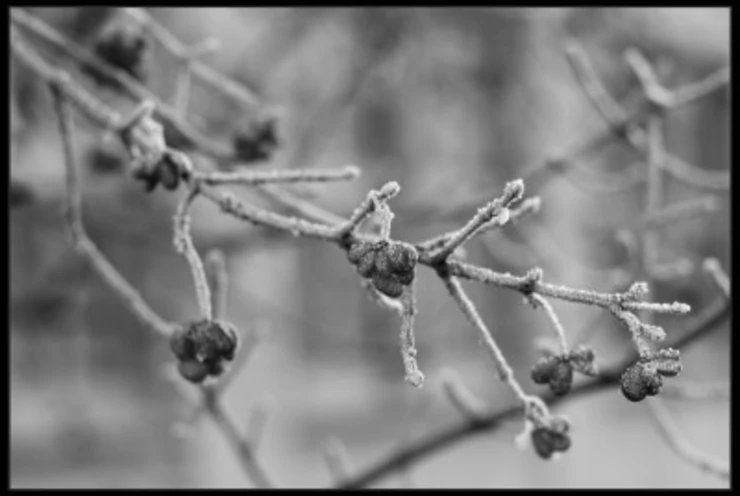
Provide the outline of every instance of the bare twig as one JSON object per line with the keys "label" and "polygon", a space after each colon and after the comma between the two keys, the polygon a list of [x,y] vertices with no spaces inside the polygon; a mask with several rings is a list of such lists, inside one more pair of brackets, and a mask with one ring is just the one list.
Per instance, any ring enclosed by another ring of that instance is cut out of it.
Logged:
{"label": "bare twig", "polygon": [[717,211],[719,206],[716,196],[705,196],[700,198],[694,199],[672,204],[654,211],[647,215],[643,222],[649,229],[659,228],[672,225],[672,223],[708,213],[713,213]]}
{"label": "bare twig", "polygon": [[268,488],[273,487],[272,483],[259,463],[254,454],[253,448],[249,441],[241,435],[232,420],[228,417],[219,401],[215,398],[215,394],[211,392],[207,389],[203,389],[204,396],[203,400],[211,418],[219,428],[225,438],[237,455],[243,469],[250,477],[257,488]]}
{"label": "bare twig", "polygon": [[349,478],[352,468],[347,449],[343,442],[337,438],[330,438],[323,443],[321,451],[326,465],[336,484],[340,485]]}
{"label": "bare twig", "polygon": [[443,280],[447,289],[454,300],[461,309],[463,313],[472,325],[476,328],[482,341],[485,345],[495,363],[500,379],[506,383],[514,393],[516,397],[521,403],[526,404],[527,396],[514,376],[513,370],[508,363],[503,353],[494,340],[490,331],[487,327],[478,313],[474,305],[465,292],[456,278],[452,277],[445,277]]}
{"label": "bare twig", "polygon": [[108,285],[123,301],[129,308],[145,325],[161,335],[167,336],[173,331],[174,325],[167,322],[151,309],[141,296],[113,266],[90,239],[85,231],[82,220],[82,209],[81,190],[77,173],[77,156],[74,144],[74,127],[70,104],[62,87],[52,82],[51,86],[57,113],[59,117],[60,134],[63,142],[67,183],[67,208],[66,215],[67,225],[76,248],[88,259],[95,270]]}
{"label": "bare twig", "polygon": [[704,259],[702,266],[705,271],[711,278],[715,284],[720,290],[725,298],[729,299],[731,290],[730,280],[717,259],[714,258]]}
{"label": "bare twig", "polygon": [[358,167],[350,165],[339,169],[273,169],[259,170],[251,169],[247,171],[233,172],[222,172],[196,173],[195,178],[208,185],[231,184],[238,184],[259,185],[271,183],[294,183],[323,182],[347,180],[353,179],[359,176],[360,172]]}
{"label": "bare twig", "polygon": [[193,244],[190,232],[190,219],[188,211],[192,203],[198,194],[198,188],[192,188],[188,193],[181,203],[174,218],[174,244],[177,251],[185,256],[191,268],[202,318],[210,320],[213,318],[213,310],[211,296],[207,278],[203,264],[199,255]]}
{"label": "bare twig", "polygon": [[214,319],[223,319],[226,314],[226,309],[228,297],[228,276],[223,253],[219,250],[213,249],[207,255],[205,261],[205,269],[211,293],[211,304],[213,311]]}
{"label": "bare twig", "polygon": [[535,306],[541,306],[545,311],[552,324],[553,329],[560,345],[561,353],[568,353],[568,347],[563,327],[557,315],[549,301],[534,292],[530,297]]}
{"label": "bare twig", "polygon": [[[450,428],[446,428],[385,455],[376,463],[354,474],[352,478],[340,486],[347,489],[366,487],[390,475],[403,466],[415,463],[457,443],[483,433],[490,433],[503,426],[505,421],[521,413],[521,405],[515,405],[508,408],[488,414],[478,421],[472,422],[468,419]],[[730,304],[725,301],[719,301],[705,309],[686,324],[666,346],[681,349],[704,336],[730,315]],[[637,352],[633,350],[619,362],[607,368],[603,368],[596,379],[574,386],[569,395],[563,396],[547,395],[542,399],[550,406],[575,399],[582,396],[611,388],[618,383],[624,370],[638,359]]]}
{"label": "bare twig", "polygon": [[665,406],[659,397],[650,398],[647,402],[651,416],[660,433],[664,438],[672,449],[681,457],[690,463],[706,471],[725,479],[729,479],[730,469],[728,462],[702,452],[693,446],[683,435],[678,427],[671,418]]}
{"label": "bare twig", "polygon": [[441,381],[443,390],[450,402],[464,417],[473,422],[484,419],[488,410],[482,401],[478,398],[468,389],[454,370],[447,368],[441,372]]}

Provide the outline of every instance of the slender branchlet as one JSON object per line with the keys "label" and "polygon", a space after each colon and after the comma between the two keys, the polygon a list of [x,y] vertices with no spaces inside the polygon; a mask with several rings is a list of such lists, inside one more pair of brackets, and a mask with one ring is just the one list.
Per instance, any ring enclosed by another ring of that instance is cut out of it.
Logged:
{"label": "slender branchlet", "polygon": [[457,373],[450,368],[446,368],[441,373],[441,382],[443,391],[454,408],[466,418],[472,421],[477,421],[485,417],[488,410],[482,400],[475,396],[465,385]]}
{"label": "slender branchlet", "polygon": [[261,397],[252,408],[247,418],[246,439],[248,439],[253,450],[258,450],[262,440],[268,423],[276,406],[276,401],[274,397],[268,394]]}
{"label": "slender branchlet", "polygon": [[290,192],[273,185],[263,185],[256,188],[257,191],[282,206],[292,210],[311,221],[328,225],[345,223],[347,219],[314,204],[297,196]]}
{"label": "slender branchlet", "polygon": [[352,471],[352,465],[350,460],[348,451],[344,443],[339,438],[333,437],[326,440],[321,447],[321,453],[328,470],[336,485],[340,485],[345,481],[349,479]]}
{"label": "slender branchlet", "polygon": [[59,126],[64,152],[64,159],[66,174],[67,195],[66,220],[68,229],[76,248],[91,262],[92,266],[113,291],[124,301],[131,311],[135,315],[149,328],[162,335],[167,336],[173,331],[174,326],[164,320],[154,311],[150,307],[142,297],[115,268],[101,252],[88,236],[84,228],[82,217],[82,195],[77,168],[77,154],[74,142],[74,125],[71,104],[67,97],[63,86],[51,82],[50,86],[54,100],[55,107],[59,120]]}
{"label": "slender branchlet", "polygon": [[729,299],[731,289],[730,280],[717,259],[713,258],[708,258],[703,261],[702,266],[703,270],[710,276],[712,280],[719,289],[725,298]]}
{"label": "slender branchlet", "polygon": [[685,460],[701,469],[711,473],[724,479],[729,479],[730,475],[730,468],[728,462],[700,451],[685,437],[679,428],[673,421],[670,416],[666,407],[659,397],[651,398],[647,402],[651,416],[660,433],[664,438],[673,451]]}
{"label": "slender branchlet", "polygon": [[644,92],[646,98],[654,107],[651,112],[665,109],[674,105],[672,93],[665,89],[659,81],[656,73],[651,64],[640,50],[636,48],[630,48],[625,53],[625,59],[640,83]]}
{"label": "slender branchlet", "polygon": [[716,171],[703,169],[671,155],[667,154],[666,159],[663,165],[664,170],[673,177],[691,186],[701,189],[707,189],[717,191],[728,191],[730,188],[730,175],[729,170]]}
{"label": "slender branchlet", "polygon": [[209,185],[232,184],[259,185],[275,183],[294,183],[323,182],[347,180],[353,179],[359,176],[360,172],[359,168],[353,165],[349,165],[339,169],[278,169],[250,170],[235,172],[219,172],[197,173],[193,176],[198,180]]}
{"label": "slender branchlet", "polygon": [[209,286],[211,290],[211,306],[213,310],[213,315],[216,320],[225,318],[228,295],[228,276],[225,259],[223,254],[220,250],[212,249],[206,256],[204,264]]}
{"label": "slender branchlet", "polygon": [[191,189],[180,204],[174,219],[174,244],[177,251],[185,256],[191,268],[197,295],[198,302],[202,317],[209,320],[213,320],[213,310],[210,290],[207,277],[200,257],[193,244],[190,232],[190,217],[188,212],[194,200],[198,194],[198,187]]}
{"label": "slender branchlet", "polygon": [[673,382],[664,386],[661,392],[661,396],[687,400],[725,400],[729,398],[730,392],[730,385],[729,381],[693,381],[684,378],[679,382]]}
{"label": "slender branchlet", "polygon": [[336,228],[314,223],[295,217],[289,217],[265,210],[237,199],[232,193],[220,193],[206,186],[201,186],[200,194],[206,197],[219,206],[222,211],[238,218],[259,226],[273,228],[289,232],[295,236],[303,236],[336,241],[338,237]]}
{"label": "slender branchlet", "polygon": [[652,228],[668,227],[679,221],[683,221],[693,217],[716,212],[719,207],[718,199],[713,196],[705,196],[700,198],[684,201],[667,206],[650,213],[643,221],[647,228]]}
{"label": "slender branchlet", "polygon": [[274,486],[270,479],[256,458],[253,447],[247,439],[242,436],[232,420],[225,412],[220,402],[213,397],[209,397],[208,393],[209,389],[202,389],[204,396],[203,400],[211,419],[216,424],[226,440],[237,454],[243,469],[250,477],[250,478],[257,488],[269,488]]}
{"label": "slender branchlet", "polygon": [[[239,83],[223,74],[218,72],[197,60],[192,60],[190,69],[194,78],[227,96],[250,107],[258,107],[260,103],[258,97],[251,91],[246,88],[243,83]],[[189,47],[181,42],[144,10],[139,8],[127,8],[126,13],[140,21],[161,44],[167,50],[174,56],[182,59],[193,58],[194,47]]]}
{"label": "slender branchlet", "polygon": [[487,327],[478,313],[476,308],[463,289],[458,280],[454,277],[445,277],[443,280],[447,289],[454,300],[458,305],[467,319],[477,330],[483,343],[493,359],[500,379],[506,383],[512,390],[519,401],[525,404],[527,397],[515,377],[512,369],[508,363],[503,353],[496,343],[490,331]]}
{"label": "slender branchlet", "polygon": [[690,305],[675,303],[669,305],[635,301],[635,296],[632,292],[620,293],[606,293],[583,289],[579,289],[561,285],[556,285],[536,280],[532,281],[531,275],[515,276],[508,273],[503,273],[457,261],[449,261],[446,266],[451,275],[487,284],[491,284],[520,292],[525,295],[534,292],[546,297],[554,298],[570,302],[597,306],[608,309],[615,303],[628,310],[635,309],[663,312],[684,313],[690,311]]}
{"label": "slender branchlet", "polygon": [[348,220],[335,229],[336,236],[341,237],[353,231],[371,214],[376,211],[378,207],[397,195],[400,191],[400,187],[397,182],[391,181],[382,186],[379,190],[371,190],[364,201],[357,207]]}
{"label": "slender branchlet", "polygon": [[565,48],[566,57],[579,83],[595,109],[599,112],[605,121],[617,132],[625,132],[626,114],[605,87],[598,76],[581,44],[574,40],[567,40]]}
{"label": "slender branchlet", "polygon": [[672,105],[674,107],[682,106],[692,102],[695,102],[709,95],[714,92],[727,87],[730,80],[730,71],[728,66],[719,69],[703,79],[694,83],[690,83],[674,91]]}
{"label": "slender branchlet", "polygon": [[530,300],[536,308],[540,306],[544,309],[551,323],[557,339],[559,343],[561,351],[563,354],[567,353],[569,349],[567,343],[564,329],[554,309],[549,301],[548,301],[539,294],[534,293],[529,296]]}
{"label": "slender branchlet", "polygon": [[[488,222],[480,226],[471,236],[473,237],[504,226],[509,223],[514,224],[525,216],[538,213],[541,207],[541,201],[540,197],[532,197],[524,200],[516,207],[512,209],[507,209],[508,212],[500,216],[495,217]],[[418,251],[423,251],[430,252],[441,247],[450,240],[457,231],[453,231],[436,236],[414,245]]]}
{"label": "slender branchlet", "polygon": [[156,102],[156,114],[164,120],[167,124],[172,126],[189,141],[196,145],[201,152],[219,160],[230,160],[235,158],[232,147],[216,143],[187,122],[180,119],[176,110],[164,102],[124,70],[116,68],[80,45],[66,38],[58,31],[39,19],[32,16],[20,9],[11,9],[11,21],[49,42],[83,66],[92,68],[107,79],[113,81],[121,90],[124,96],[137,102],[148,99]]}
{"label": "slender branchlet", "polygon": [[405,381],[416,387],[421,387],[424,382],[424,374],[419,370],[416,358],[417,350],[415,346],[414,329],[414,324],[415,316],[417,312],[414,291],[414,284],[404,287],[404,292],[401,299],[402,305],[402,310],[401,315],[402,321],[400,337],[400,341],[401,351],[405,373]]}
{"label": "slender branchlet", "polygon": [[520,201],[524,193],[524,182],[520,179],[506,183],[502,196],[493,200],[489,204],[478,210],[476,214],[465,226],[451,234],[449,238],[441,246],[430,253],[429,258],[433,264],[444,260],[458,248],[464,244],[476,231],[484,225],[490,222],[495,222],[501,225],[505,224],[509,218],[509,208],[511,204]]}
{"label": "slender branchlet", "polygon": [[[566,48],[567,58],[578,80],[591,103],[609,125],[610,129],[639,151],[644,151],[648,145],[648,139],[645,132],[636,127],[628,127],[637,119],[631,119],[628,114],[611,95],[598,77],[582,47],[576,42],[570,42]],[[729,72],[727,68],[723,68],[701,81],[677,90],[671,95],[657,84],[654,72],[644,57],[638,52],[634,51],[627,57],[638,77],[652,88],[649,98],[657,96],[659,105],[675,108],[694,100],[685,96],[700,98],[726,85],[729,80]],[[677,157],[667,153],[662,166],[668,173],[688,184],[704,189],[725,190],[729,188],[729,171],[707,171],[688,163]],[[649,106],[645,111],[650,112]]]}
{"label": "slender branchlet", "polygon": [[[378,461],[355,473],[352,479],[345,482],[341,487],[346,488],[355,488],[366,487],[393,474],[400,467],[431,456],[455,444],[484,432],[489,434],[498,430],[505,426],[507,420],[514,418],[521,413],[521,405],[517,404],[488,414],[480,423],[474,423],[466,418],[456,425],[438,431],[417,442],[406,445],[380,457]],[[668,345],[674,348],[683,348],[697,341],[719,326],[718,324],[727,319],[730,313],[730,304],[726,299],[711,305],[685,323]],[[570,394],[563,396],[549,395],[542,400],[551,406],[565,402],[593,392],[611,388],[618,384],[623,370],[638,358],[637,351],[632,351],[612,366],[600,372],[599,377],[574,387]]]}

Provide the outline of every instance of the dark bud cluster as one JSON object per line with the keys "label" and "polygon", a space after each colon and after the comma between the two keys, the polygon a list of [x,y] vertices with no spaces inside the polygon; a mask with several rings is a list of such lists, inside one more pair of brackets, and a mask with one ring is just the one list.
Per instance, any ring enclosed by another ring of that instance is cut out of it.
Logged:
{"label": "dark bud cluster", "polygon": [[30,186],[26,183],[15,179],[11,179],[9,187],[9,205],[11,209],[13,209],[30,205],[34,202],[35,196]]}
{"label": "dark bud cluster", "polygon": [[651,356],[641,358],[638,362],[627,368],[621,378],[621,391],[628,400],[635,402],[641,401],[647,396],[654,396],[658,394],[663,384],[663,377],[674,377],[681,372],[680,354],[678,350],[670,348],[659,351]]}
{"label": "dark bud cluster", "polygon": [[189,171],[178,155],[170,150],[166,150],[158,161],[152,165],[145,161],[140,162],[134,172],[134,178],[145,183],[145,192],[151,192],[160,184],[166,189],[172,191],[177,189],[181,180],[187,180],[189,176]]}
{"label": "dark bud cluster", "polygon": [[561,417],[552,417],[547,425],[542,425],[532,429],[531,436],[532,443],[538,455],[544,459],[549,459],[556,452],[565,452],[571,447],[571,440],[568,434],[569,428],[569,424],[567,420]]}
{"label": "dark bud cluster", "polygon": [[404,286],[408,286],[413,282],[415,275],[415,267],[418,260],[418,254],[412,245],[403,242],[386,240],[378,241],[357,241],[349,248],[347,255],[350,262],[357,267],[357,270],[361,277],[371,279],[375,288],[380,292],[391,298],[397,298],[402,295]]}
{"label": "dark bud cluster", "polygon": [[244,121],[237,125],[232,139],[234,154],[234,158],[239,161],[246,162],[262,161],[270,158],[275,150],[280,145],[277,133],[276,126],[277,116],[263,112],[254,117]]}
{"label": "dark bud cluster", "polygon": [[[148,73],[146,64],[149,51],[149,41],[145,34],[143,25],[132,20],[122,17],[116,17],[104,26],[94,41],[93,48],[96,55],[116,68],[124,71],[140,82],[145,82]],[[91,66],[86,66],[84,70],[100,84],[115,85],[117,84]]]}
{"label": "dark bud cluster", "polygon": [[574,370],[589,376],[594,376],[598,373],[594,363],[595,356],[593,350],[589,347],[582,344],[573,348],[569,353],[547,356],[539,359],[531,371],[532,380],[538,384],[548,384],[553,393],[558,396],[563,396],[570,392],[572,386]]}
{"label": "dark bud cluster", "polygon": [[236,330],[231,324],[222,321],[210,320],[201,320],[188,323],[174,332],[170,338],[170,348],[178,359],[178,371],[187,380],[194,383],[200,383],[208,376],[220,376],[225,369],[225,362],[233,361],[238,342]]}
{"label": "dark bud cluster", "polygon": [[106,174],[120,172],[125,168],[129,161],[125,150],[119,143],[112,140],[103,140],[91,148],[88,153],[87,158],[90,168],[94,171],[101,174]]}

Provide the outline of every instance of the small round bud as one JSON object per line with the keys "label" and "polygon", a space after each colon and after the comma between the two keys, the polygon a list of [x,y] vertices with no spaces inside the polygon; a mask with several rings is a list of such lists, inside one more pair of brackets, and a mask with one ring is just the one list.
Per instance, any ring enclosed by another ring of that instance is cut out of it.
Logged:
{"label": "small round bud", "polygon": [[385,277],[393,275],[390,268],[389,258],[387,252],[388,251],[387,247],[380,247],[376,249],[374,262],[375,268],[375,273],[381,276]]}
{"label": "small round bud", "polygon": [[276,128],[276,116],[266,113],[262,113],[255,118],[238,124],[232,139],[235,159],[245,162],[259,161],[269,159],[273,152],[279,145]]}
{"label": "small round bud", "polygon": [[178,363],[178,371],[183,377],[189,381],[197,384],[202,382],[208,374],[208,368],[203,364],[195,360],[186,360]]}
{"label": "small round bud", "polygon": [[646,391],[643,383],[640,364],[635,364],[635,365],[628,367],[626,371],[622,374],[620,382],[620,388],[623,395],[629,400],[635,402],[643,400],[646,396]]}
{"label": "small round bud", "polygon": [[365,278],[371,278],[375,271],[375,259],[376,253],[372,250],[368,250],[360,259],[357,265],[357,270],[360,275]]}
{"label": "small round bud", "polygon": [[361,258],[371,250],[372,250],[372,244],[368,242],[364,241],[358,241],[353,244],[347,251],[347,257],[349,261],[352,265],[356,265],[360,262]]}
{"label": "small round bud", "polygon": [[177,169],[176,165],[167,159],[168,155],[166,153],[162,159],[157,168],[159,180],[164,188],[171,191],[176,189],[179,184],[179,172]]}
{"label": "small round bud", "polygon": [[11,209],[21,207],[32,204],[35,199],[35,196],[30,186],[24,182],[12,179],[11,178],[9,190],[9,204]]}
{"label": "small round bud", "polygon": [[571,389],[573,378],[573,369],[569,362],[564,360],[558,360],[554,373],[549,382],[550,389],[552,390],[555,395],[560,396],[566,395]]}
{"label": "small round bud", "polygon": [[226,322],[211,320],[202,320],[191,323],[188,328],[188,336],[193,343],[196,357],[203,361],[216,360],[232,360],[237,346],[237,335],[232,325]]}
{"label": "small round bud", "polygon": [[[118,69],[123,70],[136,79],[143,82],[147,75],[146,60],[149,42],[145,35],[143,26],[139,23],[134,22],[121,18],[113,20],[105,26],[96,39],[93,47],[96,55]],[[88,71],[101,83],[109,83],[104,76],[88,66]]]}
{"label": "small round bud", "polygon": [[563,452],[568,450],[571,445],[571,440],[568,434],[569,428],[569,423],[563,417],[552,417],[549,421],[549,425],[540,427],[533,429],[531,436],[532,442],[538,455],[544,459],[549,459],[554,452]]}
{"label": "small round bud", "polygon": [[187,331],[183,328],[179,328],[170,335],[169,340],[170,349],[179,360],[192,360],[195,356],[195,350],[192,342],[187,335]]}
{"label": "small round bud", "polygon": [[629,367],[623,374],[620,383],[621,390],[624,396],[629,400],[635,402],[643,400],[647,396],[653,396],[659,393],[663,383],[662,377],[657,372],[654,367],[650,367],[641,361]]}
{"label": "small round bud", "polygon": [[545,428],[537,428],[532,431],[531,435],[532,445],[534,446],[535,450],[540,457],[544,459],[549,459],[554,451],[550,438]]}
{"label": "small round bud", "polygon": [[99,144],[92,147],[87,156],[87,160],[91,169],[96,172],[101,174],[112,173],[121,171],[125,168],[128,161],[125,150],[120,144],[120,142],[103,141]]}
{"label": "small round bud", "polygon": [[372,278],[373,286],[381,293],[391,298],[399,298],[403,293],[403,286],[394,276],[388,276],[384,277],[377,273]]}
{"label": "small round bud", "polygon": [[531,379],[537,384],[548,384],[555,374],[558,366],[558,360],[556,356],[551,356],[549,357],[543,357],[538,360],[531,371]]}
{"label": "small round bud", "polygon": [[401,284],[406,285],[410,285],[413,281],[415,277],[415,272],[412,268],[412,270],[405,272],[397,272],[394,274]]}
{"label": "small round bud", "polygon": [[413,246],[407,243],[401,242],[393,242],[386,251],[388,258],[390,270],[394,273],[413,271],[418,261],[418,254]]}
{"label": "small round bud", "polygon": [[203,363],[208,375],[215,376],[220,376],[224,372],[225,368],[223,361],[219,360],[207,360],[203,362]]}

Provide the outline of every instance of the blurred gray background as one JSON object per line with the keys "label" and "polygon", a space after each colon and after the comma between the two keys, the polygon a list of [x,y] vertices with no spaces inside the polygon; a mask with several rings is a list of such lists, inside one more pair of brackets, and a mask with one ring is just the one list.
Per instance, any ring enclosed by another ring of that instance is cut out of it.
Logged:
{"label": "blurred gray background", "polygon": [[[264,100],[283,107],[279,130],[283,145],[269,164],[275,168],[361,166],[359,180],[294,190],[335,213],[347,216],[370,189],[392,179],[401,183],[402,193],[392,201],[394,238],[415,242],[459,226],[526,166],[605,126],[581,91],[563,55],[563,41],[573,37],[582,43],[609,89],[620,98],[634,93],[638,86],[621,54],[631,45],[643,49],[669,88],[699,79],[729,62],[729,9],[359,8],[160,8],[150,13],[189,44],[214,35],[224,48],[203,60],[253,88]],[[11,175],[32,185],[36,202],[10,213],[11,486],[18,487],[243,487],[249,484],[220,433],[205,418],[185,437],[173,435],[172,425],[185,416],[188,407],[163,372],[173,361],[165,342],[142,327],[71,248],[62,224],[63,166],[60,143],[47,89],[15,61],[11,67]],[[429,380],[421,391],[405,385],[398,344],[399,319],[367,299],[352,268],[337,247],[265,231],[224,216],[207,201],[194,207],[193,238],[201,254],[218,247],[226,254],[230,283],[228,318],[242,329],[261,327],[265,338],[226,396],[228,410],[244,425],[251,407],[269,397],[275,405],[258,453],[275,482],[286,487],[323,487],[331,482],[317,449],[330,436],[344,441],[356,468],[367,467],[405,439],[414,439],[462,420],[439,391],[439,372],[449,366],[492,408],[506,408],[514,398],[495,378],[494,368],[478,339],[433,273],[420,268],[416,332],[420,366]],[[573,420],[573,446],[558,463],[546,462],[512,444],[522,421],[453,446],[386,480],[380,486],[453,487],[726,487],[726,483],[687,464],[669,449],[653,426],[644,403],[630,404],[615,389],[567,402],[554,410]],[[514,227],[479,238],[468,246],[468,260],[493,269],[521,273],[538,264],[549,281],[602,290],[612,289],[614,268],[625,268],[625,254],[614,232],[639,226],[644,187],[603,191],[574,173],[527,185],[527,194],[542,196],[543,210]],[[108,171],[89,158],[84,164],[85,220],[92,239],[162,316],[178,322],[198,316],[189,267],[172,246],[171,218],[182,192],[147,194],[122,171]],[[545,392],[529,380],[527,372],[538,356],[532,341],[551,332],[546,319],[510,291],[464,283],[528,392]],[[667,150],[707,170],[729,168],[729,91],[722,91],[669,115],[667,126]],[[661,259],[716,257],[730,271],[729,191],[718,194],[720,210],[662,230]],[[720,457],[729,458],[729,406],[726,399],[697,401],[666,400],[674,420],[698,447]],[[683,379],[729,379],[728,322],[685,353]],[[111,13],[109,8],[36,8],[28,9],[79,42],[86,42]],[[223,137],[241,116],[238,106],[205,89],[194,88],[190,107],[196,123]],[[717,295],[698,269],[678,279],[657,284],[657,301],[683,300],[700,309]],[[582,161],[590,168],[612,172],[645,166],[639,155],[618,140]],[[590,339],[601,361],[617,360],[630,344],[625,331],[606,317]],[[600,311],[554,301],[569,337],[575,337]],[[157,49],[149,87],[167,97],[174,70]],[[666,201],[679,201],[705,194],[669,179]],[[87,125],[79,144],[86,153],[105,142],[101,132]],[[255,192],[235,190],[243,199],[280,210]],[[100,95],[123,109],[113,95]]]}

